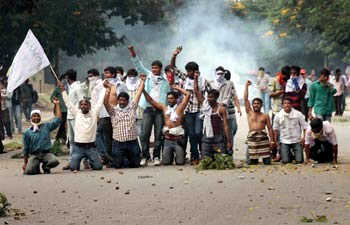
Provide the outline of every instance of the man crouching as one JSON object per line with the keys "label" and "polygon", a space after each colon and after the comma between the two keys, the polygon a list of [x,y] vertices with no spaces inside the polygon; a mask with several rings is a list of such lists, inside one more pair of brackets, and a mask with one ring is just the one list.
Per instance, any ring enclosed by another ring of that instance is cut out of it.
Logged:
{"label": "man crouching", "polygon": [[70,112],[75,116],[74,133],[74,143],[71,143],[73,147],[73,150],[71,154],[70,170],[76,173],[79,171],[81,161],[84,157],[88,159],[92,169],[97,170],[102,170],[102,164],[97,153],[95,141],[96,141],[97,119],[102,107],[104,98],[103,99],[104,91],[102,91],[98,101],[96,105],[92,109],[90,101],[85,99],[80,101],[79,108],[74,106],[69,99],[68,95],[64,88],[63,84],[59,81],[59,86],[62,92],[62,95],[65,103]]}
{"label": "man crouching", "polygon": [[22,167],[25,175],[31,175],[40,174],[40,165],[42,162],[42,169],[45,174],[50,174],[50,169],[59,165],[59,162],[55,155],[50,152],[52,147],[50,135],[50,132],[57,128],[60,125],[62,116],[59,101],[56,97],[53,101],[55,105],[56,112],[56,116],[51,122],[41,123],[41,114],[40,110],[33,110],[31,113],[31,122],[32,126],[26,130],[23,136],[24,150],[23,149],[24,157],[24,164]]}

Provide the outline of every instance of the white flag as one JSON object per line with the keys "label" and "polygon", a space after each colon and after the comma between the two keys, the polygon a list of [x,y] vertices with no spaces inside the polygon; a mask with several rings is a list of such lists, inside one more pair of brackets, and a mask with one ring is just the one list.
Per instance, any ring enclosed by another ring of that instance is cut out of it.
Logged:
{"label": "white flag", "polygon": [[7,90],[12,91],[22,84],[26,80],[37,73],[42,69],[50,65],[50,63],[44,51],[39,42],[34,35],[31,30],[29,30],[24,41],[15,56],[11,66],[8,72],[8,85]]}

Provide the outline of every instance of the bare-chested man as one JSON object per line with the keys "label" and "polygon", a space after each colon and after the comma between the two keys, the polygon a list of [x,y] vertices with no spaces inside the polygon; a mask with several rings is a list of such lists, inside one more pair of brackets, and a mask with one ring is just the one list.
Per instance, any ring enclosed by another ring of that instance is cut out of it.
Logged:
{"label": "bare-chested man", "polygon": [[[247,164],[257,164],[260,157],[263,159],[264,164],[271,164],[271,149],[275,144],[274,138],[271,125],[270,119],[268,115],[261,112],[262,105],[262,101],[259,97],[252,100],[253,107],[253,111],[248,98],[248,90],[250,85],[252,84],[251,81],[247,80],[245,88],[244,97],[245,107],[248,119],[249,131],[247,139],[248,148],[247,153]],[[267,135],[266,128],[267,128],[269,135]],[[271,141],[269,141],[269,136],[270,138]]]}
{"label": "bare-chested man", "polygon": [[167,99],[169,104],[168,106],[157,102],[143,89],[143,93],[147,101],[155,108],[163,111],[165,121],[165,125],[163,129],[164,137],[164,146],[161,164],[166,165],[173,165],[174,151],[175,153],[175,161],[177,165],[185,165],[185,156],[184,152],[185,150],[181,147],[184,140],[184,130],[182,127],[182,120],[184,115],[184,111],[189,101],[190,97],[190,93],[176,85],[171,88],[180,92],[184,95],[183,101],[177,106],[178,93],[174,91],[170,91],[167,95]]}

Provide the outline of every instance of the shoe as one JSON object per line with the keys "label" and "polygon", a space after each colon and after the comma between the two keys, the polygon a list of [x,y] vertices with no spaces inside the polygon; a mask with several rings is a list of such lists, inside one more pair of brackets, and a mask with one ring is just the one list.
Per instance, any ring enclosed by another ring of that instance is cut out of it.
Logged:
{"label": "shoe", "polygon": [[90,166],[88,162],[89,161],[84,161],[83,160],[84,170],[88,170],[92,168]]}
{"label": "shoe", "polygon": [[70,164],[68,164],[61,169],[63,170],[70,170]]}
{"label": "shoe", "polygon": [[44,174],[50,174],[51,172],[49,167],[44,167],[46,166],[42,165],[42,169]]}
{"label": "shoe", "polygon": [[140,162],[140,166],[145,167],[143,166],[147,166],[148,162],[149,161],[145,158],[142,158]]}
{"label": "shoe", "polygon": [[198,159],[195,159],[191,160],[190,166],[191,165],[197,166],[199,164],[200,160]]}
{"label": "shoe", "polygon": [[160,166],[161,163],[158,157],[155,157],[154,160],[154,166]]}

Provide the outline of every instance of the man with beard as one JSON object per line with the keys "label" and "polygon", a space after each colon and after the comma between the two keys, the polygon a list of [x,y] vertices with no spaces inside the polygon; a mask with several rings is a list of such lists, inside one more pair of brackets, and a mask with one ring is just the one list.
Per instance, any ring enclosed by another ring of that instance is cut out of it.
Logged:
{"label": "man with beard", "polygon": [[[245,107],[248,119],[249,131],[247,139],[248,148],[247,155],[247,164],[258,164],[259,158],[263,159],[264,164],[271,164],[271,150],[275,145],[274,137],[272,131],[270,119],[268,115],[261,112],[263,101],[259,98],[254,98],[252,102],[253,106],[253,111],[248,98],[248,89],[251,84],[251,81],[247,80],[245,87],[244,97]],[[267,136],[266,127],[268,131],[268,135]],[[268,140],[270,136],[270,141]]]}
{"label": "man with beard", "polygon": [[175,153],[175,161],[177,165],[184,165],[185,163],[184,151],[182,148],[182,144],[184,136],[184,130],[182,127],[182,119],[186,108],[190,98],[190,93],[176,85],[174,85],[171,89],[181,92],[184,96],[183,101],[178,105],[177,103],[178,93],[174,91],[170,91],[167,95],[167,99],[169,104],[168,106],[157,102],[144,90],[143,93],[147,101],[155,108],[163,111],[164,115],[165,125],[163,129],[164,139],[164,146],[162,160],[163,165],[173,165],[174,151]]}
{"label": "man with beard", "polygon": [[[89,100],[84,99],[79,102],[79,107],[74,106],[71,102],[66,92],[62,83],[59,83],[63,98],[68,109],[72,114],[75,118],[74,131],[74,142],[71,143],[73,151],[71,155],[70,170],[75,173],[79,171],[80,167],[80,163],[83,158],[88,159],[90,164],[94,170],[101,170],[102,166],[96,148],[96,143],[95,145],[96,138],[97,120],[103,104],[103,97],[101,96],[98,101],[96,105],[95,104],[91,110],[91,104]],[[104,94],[103,92],[100,94]]]}
{"label": "man with beard", "polygon": [[30,115],[31,121],[32,126],[26,130],[23,136],[23,141],[24,147],[23,151],[24,157],[24,164],[22,167],[25,175],[31,175],[40,174],[40,165],[42,162],[42,168],[44,173],[47,174],[51,173],[50,169],[55,167],[59,165],[58,159],[50,151],[52,147],[50,135],[50,132],[56,129],[60,125],[62,116],[59,101],[56,97],[51,101],[55,104],[56,116],[51,122],[41,123],[41,114],[40,110],[33,110]]}

